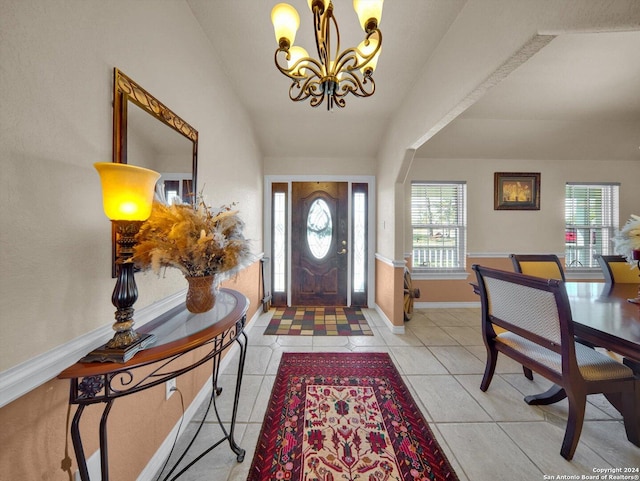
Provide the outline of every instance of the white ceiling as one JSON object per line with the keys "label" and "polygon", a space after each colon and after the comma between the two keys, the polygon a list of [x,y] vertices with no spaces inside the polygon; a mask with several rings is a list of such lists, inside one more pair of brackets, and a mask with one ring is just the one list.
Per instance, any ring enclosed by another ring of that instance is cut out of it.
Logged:
{"label": "white ceiling", "polygon": [[[640,160],[640,32],[565,35],[555,39],[418,150],[417,157],[528,158],[607,158]],[[278,0],[186,0],[210,40],[220,62],[239,98],[251,116],[261,150],[266,157],[375,157],[387,125],[440,41],[464,5],[466,0],[389,0],[385,3],[380,27],[383,35],[382,53],[375,73],[376,91],[372,97],[363,99],[349,96],[345,108],[327,112],[324,105],[314,109],[305,102],[291,102],[288,97],[289,81],[274,66],[276,44],[269,13]],[[334,0],[335,13],[340,29],[342,48],[357,45],[364,37],[350,0]],[[311,15],[306,0],[287,0],[300,12],[301,24],[295,43],[315,53]]]}
{"label": "white ceiling", "polygon": [[555,39],[486,94],[418,150],[415,157],[568,160],[640,160],[640,32],[618,32],[561,35]]}

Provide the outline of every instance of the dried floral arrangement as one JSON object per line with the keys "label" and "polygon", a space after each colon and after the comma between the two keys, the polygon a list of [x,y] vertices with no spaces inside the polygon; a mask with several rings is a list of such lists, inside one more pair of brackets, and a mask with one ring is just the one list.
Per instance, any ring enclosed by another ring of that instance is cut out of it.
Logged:
{"label": "dried floral arrangement", "polygon": [[244,222],[238,217],[238,210],[231,210],[235,204],[226,205],[214,210],[206,204],[200,194],[195,205],[187,204],[176,204],[168,205],[154,200],[151,217],[143,223],[136,237],[137,243],[134,249],[133,259],[137,267],[143,270],[151,269],[159,274],[161,268],[172,267],[179,269],[185,276],[204,276],[237,271],[249,260],[250,254],[249,242],[243,236]]}
{"label": "dried floral arrangement", "polygon": [[633,250],[640,250],[640,216],[631,214],[631,217],[614,238],[615,247],[615,251],[619,254],[624,256],[630,264],[635,265],[637,261],[634,261]]}

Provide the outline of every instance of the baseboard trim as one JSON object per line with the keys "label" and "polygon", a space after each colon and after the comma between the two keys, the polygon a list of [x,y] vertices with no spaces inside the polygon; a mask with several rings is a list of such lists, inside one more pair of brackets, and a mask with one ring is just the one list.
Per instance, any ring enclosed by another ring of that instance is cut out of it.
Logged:
{"label": "baseboard trim", "polygon": [[375,304],[375,309],[385,324],[393,334],[405,334],[405,329],[404,325],[400,326],[394,325],[391,321],[386,315],[379,305]]}
{"label": "baseboard trim", "polygon": [[482,304],[478,301],[476,302],[414,302],[414,309],[422,309],[445,308],[480,308]]}

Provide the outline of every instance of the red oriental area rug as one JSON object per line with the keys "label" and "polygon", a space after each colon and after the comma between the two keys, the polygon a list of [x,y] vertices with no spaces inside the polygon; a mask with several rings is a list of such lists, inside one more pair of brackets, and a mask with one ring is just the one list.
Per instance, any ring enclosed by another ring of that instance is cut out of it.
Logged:
{"label": "red oriental area rug", "polygon": [[459,480],[411,396],[387,353],[288,353],[284,352],[247,481],[288,480],[322,481]]}
{"label": "red oriental area rug", "polygon": [[277,307],[264,333],[266,335],[297,335],[320,336],[351,336],[374,335],[361,309],[345,307]]}

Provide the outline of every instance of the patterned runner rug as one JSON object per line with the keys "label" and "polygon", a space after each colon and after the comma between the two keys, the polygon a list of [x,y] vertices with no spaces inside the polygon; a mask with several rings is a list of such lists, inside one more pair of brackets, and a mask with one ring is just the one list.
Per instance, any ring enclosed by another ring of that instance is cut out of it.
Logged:
{"label": "patterned runner rug", "polygon": [[374,335],[364,315],[360,308],[335,307],[280,307],[275,309],[273,316],[264,333],[266,335],[293,335],[326,336],[349,336]]}
{"label": "patterned runner rug", "polygon": [[284,352],[282,358],[250,471],[247,481],[287,480],[302,481],[322,480],[367,481],[406,480],[458,480],[456,475],[411,396],[387,353],[292,353]]}

